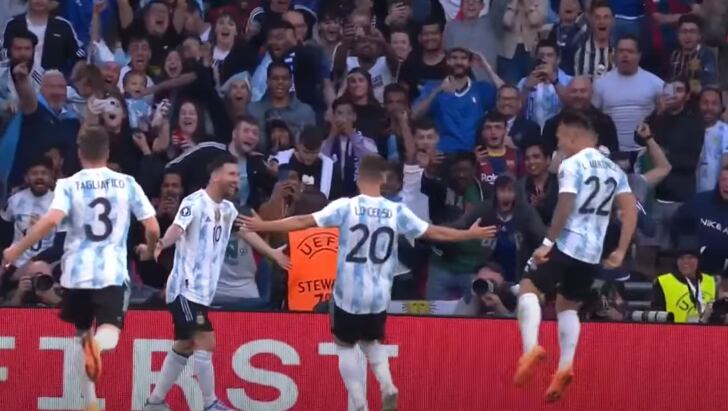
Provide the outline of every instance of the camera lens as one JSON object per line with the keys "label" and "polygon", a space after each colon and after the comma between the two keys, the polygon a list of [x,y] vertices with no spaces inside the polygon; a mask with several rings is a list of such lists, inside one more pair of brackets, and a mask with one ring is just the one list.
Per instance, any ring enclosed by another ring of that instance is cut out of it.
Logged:
{"label": "camera lens", "polygon": [[36,291],[41,291],[41,292],[49,290],[53,287],[54,283],[54,279],[50,276],[45,274],[40,274],[35,276],[33,280],[33,285]]}
{"label": "camera lens", "polygon": [[479,296],[489,293],[495,293],[495,284],[493,281],[479,278],[473,281],[472,286],[473,293]]}

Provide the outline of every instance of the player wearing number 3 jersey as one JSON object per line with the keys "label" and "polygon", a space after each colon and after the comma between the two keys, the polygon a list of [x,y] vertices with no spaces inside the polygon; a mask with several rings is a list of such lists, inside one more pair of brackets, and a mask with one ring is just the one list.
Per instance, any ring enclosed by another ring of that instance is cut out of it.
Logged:
{"label": "player wearing number 3 jersey", "polygon": [[357,353],[353,348],[358,344],[368,360],[379,383],[382,393],[383,410],[395,410],[398,392],[392,381],[387,356],[380,342],[384,337],[384,328],[387,308],[391,297],[391,286],[397,263],[397,236],[402,235],[412,238],[426,237],[433,240],[454,242],[467,240],[492,238],[496,231],[496,227],[481,227],[478,220],[467,230],[459,230],[431,225],[419,219],[404,205],[387,200],[381,196],[380,187],[383,182],[383,172],[388,169],[386,161],[375,154],[362,158],[357,184],[361,195],[353,198],[343,198],[335,201],[317,213],[274,221],[263,221],[256,216],[243,218],[244,228],[253,231],[284,232],[299,230],[314,226],[339,228],[339,249],[336,279],[331,307],[332,317],[332,329],[338,349],[339,367],[344,383],[357,411],[368,409],[364,389],[365,370],[361,369]]}
{"label": "player wearing number 3 jersey", "polygon": [[[145,226],[147,243],[152,251],[159,236],[159,226],[155,217],[155,210],[133,177],[112,171],[106,167],[109,151],[109,138],[104,129],[99,127],[87,127],[78,137],[78,153],[83,169],[72,176],[58,181],[49,211],[30,230],[25,237],[4,252],[4,263],[11,263],[23,252],[61,224],[66,235],[62,265],[61,284],[65,289],[60,318],[74,324],[79,338],[76,345],[77,365],[86,411],[98,410],[94,384],[101,372],[101,352],[113,349],[117,345],[126,307],[125,286],[129,279],[126,242],[132,213]],[[90,332],[95,319],[96,325],[95,335]]]}
{"label": "player wearing number 3 jersey", "polygon": [[533,376],[535,366],[545,359],[545,351],[538,343],[538,330],[541,319],[539,294],[551,295],[555,292],[561,354],[558,368],[546,393],[547,403],[560,399],[573,377],[572,365],[580,330],[578,311],[581,304],[589,295],[593,280],[598,273],[605,235],[615,202],[621,212],[622,228],[618,247],[603,263],[608,268],[616,268],[621,265],[635,229],[637,218],[636,202],[627,183],[627,177],[618,166],[594,148],[597,142],[597,136],[589,119],[579,113],[565,112],[561,116],[557,132],[559,149],[566,157],[559,169],[559,198],[547,236],[540,247],[534,252],[519,287],[518,318],[523,343],[524,353],[519,362],[514,381],[519,386],[525,385]]}

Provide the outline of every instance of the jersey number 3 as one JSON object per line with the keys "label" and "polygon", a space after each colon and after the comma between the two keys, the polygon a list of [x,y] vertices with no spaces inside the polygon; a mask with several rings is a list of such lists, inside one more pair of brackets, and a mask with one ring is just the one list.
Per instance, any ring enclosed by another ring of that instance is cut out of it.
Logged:
{"label": "jersey number 3", "polygon": [[[378,228],[371,233],[371,239],[369,246],[368,255],[360,256],[359,252],[370,237],[369,228],[363,224],[357,224],[350,228],[351,233],[362,231],[362,236],[346,256],[346,261],[354,263],[366,263],[368,259],[377,264],[383,264],[391,255],[393,250],[394,232],[390,227],[383,226]],[[386,241],[384,257],[377,256],[377,247],[378,241]]]}
{"label": "jersey number 3", "polygon": [[[600,194],[602,191],[602,184],[599,178],[595,176],[591,176],[585,181],[585,185],[592,186],[592,190],[586,200],[578,209],[579,213],[584,214],[595,214],[599,216],[608,216],[610,213],[610,203],[616,191],[617,183],[615,179],[611,177],[603,181],[608,191],[606,197]],[[595,200],[598,201],[597,197],[601,198],[604,197],[603,199],[596,208],[592,204]]]}
{"label": "jersey number 3", "polygon": [[98,215],[98,220],[103,225],[103,229],[98,235],[93,228],[89,223],[84,226],[85,234],[90,241],[97,242],[106,240],[110,235],[113,228],[113,224],[109,217],[111,212],[111,203],[106,197],[99,197],[90,202],[88,206],[96,211],[100,207],[100,212]]}

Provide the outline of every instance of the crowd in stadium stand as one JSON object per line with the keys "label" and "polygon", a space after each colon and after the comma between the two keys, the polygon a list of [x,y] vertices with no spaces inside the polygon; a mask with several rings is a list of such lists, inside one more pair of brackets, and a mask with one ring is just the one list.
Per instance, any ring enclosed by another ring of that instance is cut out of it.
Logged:
{"label": "crowd in stadium stand", "polygon": [[[500,227],[494,239],[453,244],[399,241],[399,266],[392,292],[393,300],[453,301],[450,314],[472,316],[514,316],[516,301],[512,288],[520,279],[532,253],[545,237],[559,193],[557,128],[562,109],[587,114],[598,134],[599,148],[627,173],[641,213],[633,248],[621,269],[604,271],[584,312],[586,318],[621,321],[635,308],[671,312],[676,322],[723,321],[728,308],[728,258],[728,4],[722,0],[31,0],[9,0],[0,12],[3,30],[0,87],[0,250],[17,240],[50,206],[55,181],[80,170],[75,138],[84,127],[101,124],[111,136],[110,168],[133,176],[152,200],[163,232],[171,225],[183,197],[206,185],[209,161],[227,151],[239,159],[240,181],[237,202],[240,210],[270,220],[319,210],[334,199],[356,195],[357,162],[367,153],[378,153],[389,161],[382,189],[388,199],[406,204],[418,217],[436,224],[465,228],[475,221]],[[288,274],[233,236],[228,246],[214,305],[227,308],[285,310],[298,307]],[[0,268],[0,302],[7,306],[57,306],[63,294],[58,282],[64,241],[62,228],[24,254],[15,267]],[[132,250],[145,239],[140,224],[129,232],[132,302],[147,306],[163,306],[162,290],[172,265],[173,248],[164,251],[158,261],[141,261]],[[616,215],[605,239],[605,257],[616,247],[620,221]],[[330,285],[311,281],[309,287],[320,287],[318,310],[330,294]],[[289,236],[263,235],[272,247],[286,246]]]}

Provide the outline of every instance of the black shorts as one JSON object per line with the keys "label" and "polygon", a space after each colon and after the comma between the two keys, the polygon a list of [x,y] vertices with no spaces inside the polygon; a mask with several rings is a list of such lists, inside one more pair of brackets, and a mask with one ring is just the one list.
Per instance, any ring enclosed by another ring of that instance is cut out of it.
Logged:
{"label": "black shorts", "polygon": [[208,311],[209,307],[189,301],[184,296],[180,295],[172,302],[167,305],[172,315],[174,327],[174,337],[175,341],[182,340],[191,340],[196,332],[209,332],[213,331],[213,327],[208,317]]}
{"label": "black shorts", "polygon": [[385,334],[385,326],[387,315],[386,311],[374,314],[352,314],[345,311],[340,308],[332,301],[330,303],[331,331],[334,336],[339,340],[345,343],[353,345],[360,341],[383,341]]}
{"label": "black shorts", "polygon": [[551,251],[547,262],[537,267],[535,271],[527,267],[523,277],[531,280],[540,291],[547,295],[552,295],[557,292],[567,299],[573,301],[585,301],[589,299],[592,285],[600,269],[600,265],[587,263],[573,258],[560,251],[554,246]]}
{"label": "black shorts", "polygon": [[125,295],[127,289],[123,286],[110,286],[100,289],[65,289],[63,297],[59,316],[63,321],[74,324],[78,330],[90,330],[95,318],[97,326],[104,324],[114,325],[120,329],[123,327],[123,321],[127,306]]}

